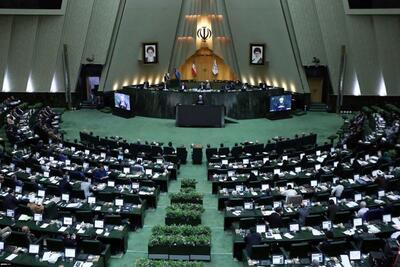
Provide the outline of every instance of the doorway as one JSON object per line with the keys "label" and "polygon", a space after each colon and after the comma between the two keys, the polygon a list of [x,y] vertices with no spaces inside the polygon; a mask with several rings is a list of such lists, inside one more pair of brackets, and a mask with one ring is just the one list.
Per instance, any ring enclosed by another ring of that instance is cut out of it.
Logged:
{"label": "doorway", "polygon": [[77,88],[77,93],[79,97],[81,104],[85,104],[89,105],[90,104],[96,106],[98,103],[98,98],[99,94],[98,90],[100,82],[102,70],[103,70],[103,65],[95,64],[88,64],[86,65],[82,65]]}
{"label": "doorway", "polygon": [[306,75],[310,90],[310,100],[311,104],[325,104],[329,103],[329,96],[332,92],[332,87],[328,70],[327,66],[317,65],[307,66],[304,67]]}

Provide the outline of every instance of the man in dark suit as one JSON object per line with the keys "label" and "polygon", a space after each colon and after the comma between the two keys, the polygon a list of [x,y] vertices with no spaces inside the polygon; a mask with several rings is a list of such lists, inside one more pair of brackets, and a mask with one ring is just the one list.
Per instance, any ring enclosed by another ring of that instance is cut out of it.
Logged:
{"label": "man in dark suit", "polygon": [[252,246],[261,244],[262,238],[261,234],[256,232],[256,230],[253,226],[251,229],[250,227],[250,232],[248,233],[244,239],[246,246],[246,251],[250,259],[251,257],[252,259]]}
{"label": "man in dark suit", "polygon": [[333,221],[335,218],[336,214],[338,210],[338,208],[334,201],[335,200],[330,199],[329,202],[327,213],[327,216],[330,221]]}
{"label": "man in dark suit", "polygon": [[278,228],[283,227],[283,221],[281,216],[283,212],[282,208],[281,207],[277,207],[276,209],[275,207],[275,212],[271,213],[268,219],[270,229],[271,228]]}
{"label": "man in dark suit", "polygon": [[205,103],[202,95],[200,95],[202,94],[198,95],[197,102],[196,100],[196,105],[204,105]]}
{"label": "man in dark suit", "polygon": [[61,194],[66,193],[70,193],[72,191],[72,187],[69,181],[69,177],[67,172],[63,177],[59,184],[59,189]]}
{"label": "man in dark suit", "polygon": [[11,209],[11,210],[15,210],[18,204],[18,200],[16,198],[14,194],[14,190],[11,188],[8,192],[8,193],[4,198],[4,203],[3,203],[5,211],[6,210]]}

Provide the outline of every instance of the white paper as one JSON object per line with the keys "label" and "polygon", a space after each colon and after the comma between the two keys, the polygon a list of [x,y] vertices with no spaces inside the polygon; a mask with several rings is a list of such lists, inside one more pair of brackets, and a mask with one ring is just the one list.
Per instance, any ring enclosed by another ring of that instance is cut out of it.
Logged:
{"label": "white paper", "polygon": [[67,227],[64,226],[62,227],[58,230],[58,232],[62,232],[66,231]]}
{"label": "white paper", "polygon": [[285,237],[289,239],[291,239],[295,237],[289,233],[285,233],[284,236]]}
{"label": "white paper", "polygon": [[6,259],[6,260],[11,261],[19,255],[17,254],[13,254],[9,255]]}

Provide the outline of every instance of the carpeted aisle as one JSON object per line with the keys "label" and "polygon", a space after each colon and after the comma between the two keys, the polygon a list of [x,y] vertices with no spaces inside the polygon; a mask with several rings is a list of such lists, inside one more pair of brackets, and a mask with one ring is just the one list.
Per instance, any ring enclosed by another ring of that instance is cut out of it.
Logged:
{"label": "carpeted aisle", "polygon": [[[173,120],[168,120],[138,117],[127,119],[116,117],[110,114],[106,114],[93,110],[64,112],[62,128],[66,133],[66,138],[71,139],[79,138],[79,131],[85,129],[101,136],[121,136],[130,141],[140,140],[167,142],[172,141],[175,146],[183,144],[189,149],[188,164],[182,166],[177,180],[170,183],[169,192],[178,192],[181,178],[194,178],[198,180],[197,191],[204,193],[204,202],[205,212],[202,219],[204,224],[212,227],[212,261],[204,266],[215,266],[228,267],[244,266],[241,262],[234,261],[232,255],[232,233],[223,230],[223,213],[217,210],[217,197],[211,194],[211,184],[207,181],[205,159],[202,165],[192,165],[190,161],[190,151],[189,147],[192,143],[217,145],[223,143],[229,146],[244,140],[265,142],[270,138],[277,136],[291,137],[297,133],[307,133],[311,131],[318,134],[318,142],[324,142],[328,136],[336,132],[342,123],[342,119],[335,114],[321,113],[309,113],[304,116],[278,121],[269,121],[265,119],[243,120],[236,124],[227,124],[225,128],[176,128]],[[168,194],[161,194],[159,201],[158,208],[154,210],[147,210],[144,228],[130,234],[128,252],[120,258],[112,258],[110,267],[133,267],[135,259],[139,257],[147,257],[147,244],[153,225],[164,223],[165,213],[165,208],[169,203]]]}

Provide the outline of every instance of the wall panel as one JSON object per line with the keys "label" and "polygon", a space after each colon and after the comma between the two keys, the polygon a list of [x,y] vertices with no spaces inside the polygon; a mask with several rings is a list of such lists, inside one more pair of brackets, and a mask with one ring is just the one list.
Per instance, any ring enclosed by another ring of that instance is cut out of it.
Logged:
{"label": "wall panel", "polygon": [[0,91],[3,90],[3,81],[5,73],[7,69],[8,56],[9,52],[11,38],[11,34],[13,25],[13,16],[0,16]]}

